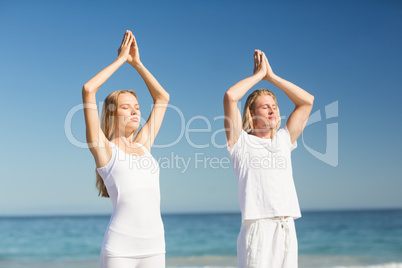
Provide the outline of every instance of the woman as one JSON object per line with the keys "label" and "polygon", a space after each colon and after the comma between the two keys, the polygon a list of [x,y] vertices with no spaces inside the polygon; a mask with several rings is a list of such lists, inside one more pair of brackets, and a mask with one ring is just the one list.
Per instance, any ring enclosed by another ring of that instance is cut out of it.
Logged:
{"label": "woman", "polygon": [[[254,75],[242,80],[230,88],[226,93],[224,97],[225,126],[227,141],[227,148],[233,164],[234,169],[239,181],[239,198],[242,215],[242,225],[238,239],[237,246],[239,267],[286,267],[293,268],[297,267],[297,239],[293,220],[301,216],[297,197],[293,180],[291,162],[291,152],[297,145],[296,141],[303,129],[313,106],[314,97],[299,87],[275,75],[272,70],[264,53],[257,49],[254,54]],[[283,91],[295,103],[295,109],[289,117],[284,128],[279,129],[280,123],[279,109],[275,96],[271,91],[264,89],[256,90],[247,97],[242,121],[238,106],[238,102],[246,93],[250,89],[262,80],[268,81]]]}
{"label": "woman", "polygon": [[[159,170],[157,162],[150,153],[151,147],[162,123],[169,99],[169,95],[140,61],[138,49],[134,36],[131,31],[126,31],[115,61],[96,75],[83,86],[82,92],[86,129],[87,142],[90,150],[94,157],[97,169],[97,187],[101,196],[110,197],[114,208],[110,221],[105,233],[101,251],[101,268],[150,267],[165,267],[165,250],[164,231],[160,211]],[[122,90],[111,93],[105,100],[102,111],[102,116],[100,125],[96,103],[96,93],[100,87],[125,61],[134,67],[143,79],[155,103],[147,121],[136,135],[140,122],[141,115],[136,94],[130,90]]]}

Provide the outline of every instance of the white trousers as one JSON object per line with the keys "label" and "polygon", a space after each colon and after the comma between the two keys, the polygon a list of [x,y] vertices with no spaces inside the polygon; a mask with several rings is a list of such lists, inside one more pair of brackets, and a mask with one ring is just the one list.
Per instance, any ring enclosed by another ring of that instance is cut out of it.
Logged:
{"label": "white trousers", "polygon": [[100,263],[100,268],[165,268],[165,254],[154,255],[147,257],[107,257],[101,254]]}
{"label": "white trousers", "polygon": [[298,248],[295,227],[293,218],[276,217],[274,218],[269,218],[253,220],[246,220],[242,222],[242,224],[237,243],[238,261],[238,268],[298,268]]}

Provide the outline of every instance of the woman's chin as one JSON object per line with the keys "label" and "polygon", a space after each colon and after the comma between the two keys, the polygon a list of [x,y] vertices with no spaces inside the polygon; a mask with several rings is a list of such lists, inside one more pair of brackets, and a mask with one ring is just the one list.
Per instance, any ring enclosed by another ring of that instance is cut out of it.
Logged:
{"label": "woman's chin", "polygon": [[139,125],[139,121],[131,121],[131,120],[127,123],[127,127],[137,127],[137,129]]}
{"label": "woman's chin", "polygon": [[136,131],[139,127],[139,122],[131,122],[127,124],[126,127],[126,131],[133,132],[131,131]]}

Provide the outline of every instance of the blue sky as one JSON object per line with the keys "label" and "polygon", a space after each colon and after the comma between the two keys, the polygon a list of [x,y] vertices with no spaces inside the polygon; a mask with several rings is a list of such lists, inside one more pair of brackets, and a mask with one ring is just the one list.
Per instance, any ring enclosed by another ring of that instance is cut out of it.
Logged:
{"label": "blue sky", "polygon": [[[155,144],[164,145],[179,139],[178,143],[167,148],[152,148],[155,159],[178,157],[191,161],[188,169],[178,166],[161,169],[162,212],[238,211],[237,182],[230,164],[216,169],[207,157],[224,161],[229,157],[224,146],[223,121],[217,117],[223,114],[222,100],[225,91],[236,82],[252,74],[254,48],[265,52],[275,73],[303,88],[316,97],[312,114],[321,115],[321,120],[307,126],[296,150],[292,153],[294,177],[302,210],[321,209],[384,208],[402,207],[402,178],[400,170],[402,145],[399,103],[402,96],[400,82],[402,51],[402,4],[398,1],[289,1],[285,2],[263,1],[122,1],[117,3],[88,1],[1,1],[0,6],[0,88],[2,95],[1,116],[1,162],[0,215],[41,214],[87,214],[110,213],[110,200],[97,197],[94,174],[95,164],[89,150],[76,145],[85,142],[84,113],[80,110],[82,85],[115,59],[124,31],[129,28],[136,36],[142,61],[171,95],[171,105],[178,109],[169,108]],[[151,109],[151,99],[144,83],[132,67],[126,63],[100,89],[96,99],[100,102],[113,90],[132,89],[137,92],[144,118]],[[282,92],[265,81],[254,88],[267,88],[276,92],[284,124],[294,105]],[[208,129],[203,132],[189,133],[180,137],[182,127]],[[325,154],[327,146],[331,149],[327,155],[316,157],[311,151]],[[204,144],[207,148],[195,148],[191,144]],[[196,165],[196,157],[206,160]]]}

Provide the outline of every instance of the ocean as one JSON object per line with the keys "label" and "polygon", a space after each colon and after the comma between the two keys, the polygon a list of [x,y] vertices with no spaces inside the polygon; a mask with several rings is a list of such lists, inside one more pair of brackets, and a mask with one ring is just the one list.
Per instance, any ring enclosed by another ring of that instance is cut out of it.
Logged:
{"label": "ocean", "polygon": [[[303,212],[302,218],[295,220],[299,247],[299,267],[313,268],[317,267],[342,268],[340,267],[402,268],[402,210],[357,210],[355,211],[309,211]],[[0,268],[19,268],[23,267],[38,268],[56,267],[65,268],[98,267],[98,260],[104,232],[109,220],[109,215],[102,216],[68,216],[0,217]],[[236,241],[241,223],[241,215],[237,213],[215,213],[213,214],[169,214],[163,215],[166,243],[166,267],[236,267]]]}

